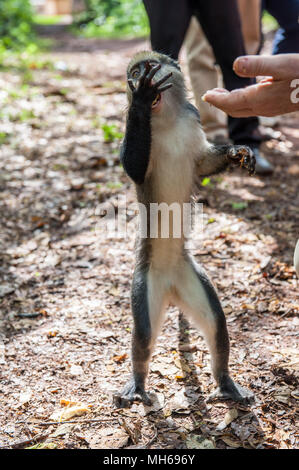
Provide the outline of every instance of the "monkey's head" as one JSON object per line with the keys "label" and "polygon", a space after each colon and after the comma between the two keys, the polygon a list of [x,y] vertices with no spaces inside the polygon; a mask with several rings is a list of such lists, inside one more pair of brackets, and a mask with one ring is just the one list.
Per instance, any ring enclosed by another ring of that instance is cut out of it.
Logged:
{"label": "monkey's head", "polygon": [[[152,67],[156,66],[160,63],[161,67],[155,74],[151,81],[155,83],[171,72],[172,74],[170,78],[163,82],[163,86],[171,83],[172,87],[158,94],[157,98],[152,102],[152,114],[157,117],[159,116],[164,117],[169,116],[169,113],[177,112],[178,107],[184,103],[186,99],[186,95],[184,79],[180,68],[178,62],[166,55],[151,51],[143,51],[137,53],[130,62],[127,69],[127,79],[131,79],[132,82],[135,88],[137,87],[140,79],[145,70],[146,64],[148,61]],[[132,89],[127,85],[127,94],[130,105],[132,101]]]}

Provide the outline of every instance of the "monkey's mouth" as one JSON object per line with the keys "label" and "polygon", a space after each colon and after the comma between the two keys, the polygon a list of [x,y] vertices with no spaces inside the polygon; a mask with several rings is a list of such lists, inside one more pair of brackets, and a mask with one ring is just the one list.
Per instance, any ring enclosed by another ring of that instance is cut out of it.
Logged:
{"label": "monkey's mouth", "polygon": [[158,94],[154,101],[152,103],[152,109],[156,108],[158,106],[161,101],[161,94]]}

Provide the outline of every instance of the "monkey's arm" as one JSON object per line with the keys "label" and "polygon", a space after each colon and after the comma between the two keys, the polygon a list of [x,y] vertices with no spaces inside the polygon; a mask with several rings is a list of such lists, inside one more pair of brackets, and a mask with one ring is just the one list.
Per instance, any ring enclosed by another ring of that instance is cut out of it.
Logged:
{"label": "monkey's arm", "polygon": [[255,166],[255,158],[253,152],[249,147],[240,145],[235,146],[233,145],[209,145],[206,150],[201,160],[197,166],[197,171],[200,176],[208,176],[219,172],[225,169],[231,162],[247,169],[250,175],[254,174]]}
{"label": "monkey's arm", "polygon": [[145,70],[140,79],[136,89],[131,78],[127,79],[132,95],[132,101],[128,113],[125,137],[121,149],[120,158],[126,172],[131,179],[137,184],[142,184],[144,181],[149,162],[151,146],[151,121],[152,103],[158,95],[172,86],[171,82],[161,86],[172,74],[167,74],[158,81],[153,84],[152,79],[157,71],[161,68],[160,64],[153,67],[149,62],[146,62]]}
{"label": "monkey's arm", "polygon": [[137,184],[142,184],[144,181],[146,172],[148,167],[151,143],[151,104],[145,103],[137,97],[138,98],[134,98],[128,113],[125,137],[120,150],[120,158],[124,168],[129,177]]}

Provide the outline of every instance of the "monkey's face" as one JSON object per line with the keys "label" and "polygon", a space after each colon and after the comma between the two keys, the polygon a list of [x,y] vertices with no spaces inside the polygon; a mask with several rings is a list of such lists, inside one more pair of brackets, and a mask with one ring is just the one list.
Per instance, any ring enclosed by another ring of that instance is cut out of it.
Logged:
{"label": "monkey's face", "polygon": [[[159,93],[154,97],[151,105],[153,115],[157,116],[160,115],[165,117],[174,111],[180,103],[185,92],[183,76],[177,63],[167,56],[153,52],[143,52],[136,55],[128,66],[127,75],[128,80],[130,80],[135,89],[139,88],[140,80],[144,80],[144,77],[151,76],[151,71],[160,64],[160,69],[155,72],[150,80],[149,86],[155,85],[157,83],[170,73],[172,74],[161,86],[161,88],[170,83],[172,84],[172,87]],[[129,103],[132,103],[132,89],[128,86],[127,90]],[[147,69],[148,65],[149,64],[151,68],[150,70]]]}
{"label": "monkey's face", "polygon": [[[132,83],[135,89],[138,89],[141,77],[146,77],[148,71],[146,68],[146,64],[149,64],[151,68],[153,68],[160,64],[158,60],[147,60],[149,61],[144,60],[137,63],[128,71],[128,78],[132,80]],[[152,109],[158,112],[160,108],[162,95],[159,92],[152,102]],[[149,87],[158,81],[161,77],[161,72],[160,74],[157,72],[154,77],[150,80]]]}

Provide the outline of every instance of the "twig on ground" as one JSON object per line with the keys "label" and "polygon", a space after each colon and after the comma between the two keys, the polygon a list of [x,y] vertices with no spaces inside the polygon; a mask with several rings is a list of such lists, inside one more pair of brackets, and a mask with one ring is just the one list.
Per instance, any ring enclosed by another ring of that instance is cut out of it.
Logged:
{"label": "twig on ground", "polygon": [[8,444],[3,446],[0,446],[0,449],[7,449],[11,448],[14,449],[21,448],[27,445],[46,439],[49,435],[50,434],[39,434],[27,440],[26,440]]}
{"label": "twig on ground", "polygon": [[149,448],[150,444],[151,446],[153,442],[154,442],[158,435],[158,431],[156,427],[154,427],[154,433],[153,437],[149,439],[147,443],[145,444],[145,448]]}
{"label": "twig on ground", "polygon": [[114,421],[117,421],[117,418],[109,418],[107,419],[93,419],[77,421],[65,421],[45,422],[35,423],[33,424],[44,426],[56,425],[65,424],[79,424],[98,423]]}

